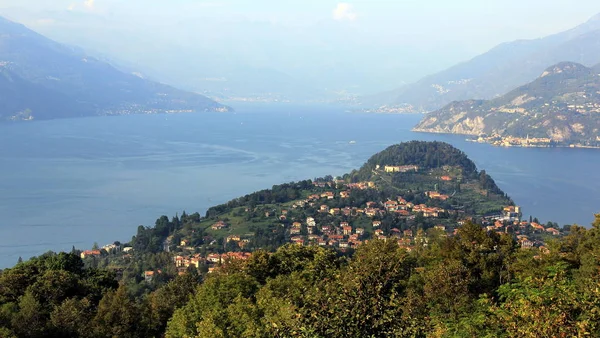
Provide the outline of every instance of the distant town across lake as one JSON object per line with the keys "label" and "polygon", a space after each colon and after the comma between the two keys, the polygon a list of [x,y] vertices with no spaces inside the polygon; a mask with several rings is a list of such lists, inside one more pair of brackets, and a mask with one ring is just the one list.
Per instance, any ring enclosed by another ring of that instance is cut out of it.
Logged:
{"label": "distant town across lake", "polygon": [[412,140],[438,140],[448,142],[462,150],[482,169],[486,170],[522,209],[524,215],[537,217],[543,222],[553,221],[562,224],[576,223],[587,226],[592,222],[594,213],[600,212],[600,171],[589,169],[600,167],[600,151],[594,149],[534,148],[504,148],[468,142],[464,136],[416,133],[410,131],[422,115],[406,115],[346,113],[346,109],[334,106],[298,106],[278,104],[236,106],[236,113],[208,113],[169,115],[144,115],[71,119],[0,125],[0,207],[0,268],[13,265],[21,255],[25,259],[49,250],[70,250],[72,246],[89,249],[95,241],[102,246],[117,240],[129,240],[139,224],[151,226],[161,214],[172,216],[183,210],[202,213],[209,207],[275,184],[330,175],[341,175],[362,165],[370,156],[392,144]]}

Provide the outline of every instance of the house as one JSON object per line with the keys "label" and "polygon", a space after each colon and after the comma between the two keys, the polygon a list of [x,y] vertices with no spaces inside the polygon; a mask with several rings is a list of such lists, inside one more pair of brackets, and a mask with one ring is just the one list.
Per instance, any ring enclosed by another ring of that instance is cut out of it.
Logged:
{"label": "house", "polygon": [[310,226],[316,226],[316,222],[314,218],[312,217],[308,217],[306,221],[307,225]]}
{"label": "house", "polygon": [[344,228],[342,227],[348,227],[349,225],[349,223],[347,222],[341,222],[340,225],[340,227]]}
{"label": "house", "polygon": [[374,232],[375,235],[378,236],[383,235],[384,231],[380,229],[376,229]]}
{"label": "house", "polygon": [[240,242],[241,240],[241,239],[239,235],[231,235],[227,237],[226,241],[228,242],[232,241],[236,242]]}
{"label": "house", "polygon": [[294,222],[292,225],[293,228],[300,228],[302,227],[302,223],[298,222]]}
{"label": "house", "polygon": [[153,271],[145,271],[144,274],[144,278],[145,282],[149,283],[153,280],[155,276],[155,272]]}
{"label": "house", "polygon": [[223,221],[218,221],[218,222],[212,225],[211,228],[211,229],[215,230],[219,230],[227,228],[229,226]]}
{"label": "house", "polygon": [[84,259],[87,257],[91,257],[89,256],[96,257],[101,256],[101,251],[99,250],[84,250],[86,251],[82,251],[80,255],[81,258]]}
{"label": "house", "polygon": [[546,232],[550,233],[551,235],[556,236],[560,235],[560,231],[554,228],[549,228],[545,230],[547,231]]}
{"label": "house", "polygon": [[192,257],[189,261],[189,265],[187,266],[193,266],[198,269],[200,267],[200,263],[203,261],[202,257],[198,256],[194,256],[196,257]]}
{"label": "house", "polygon": [[403,234],[405,238],[412,238],[413,236],[413,231],[409,229],[410,230],[404,230]]}
{"label": "house", "polygon": [[175,256],[173,259],[176,267],[186,267],[186,265],[187,258],[182,256],[177,255],[179,256]]}
{"label": "house", "polygon": [[239,242],[238,241],[238,246],[242,249],[250,243],[250,240],[248,239],[244,239]]}
{"label": "house", "polygon": [[321,198],[327,198],[329,200],[334,199],[335,195],[333,192],[326,192],[322,194],[321,193]]}
{"label": "house", "polygon": [[403,216],[410,216],[410,212],[406,210],[397,210],[395,211],[398,215]]}
{"label": "house", "polygon": [[305,241],[304,240],[302,237],[298,236],[294,237],[293,237],[290,239],[293,243],[303,246]]}
{"label": "house", "polygon": [[121,247],[114,244],[109,244],[104,246],[100,249],[106,250],[104,251],[110,252],[112,250],[116,250],[120,248]]}
{"label": "house", "polygon": [[328,244],[328,242],[326,240],[322,239],[321,239],[318,241],[318,245],[321,246],[327,246]]}
{"label": "house", "polygon": [[443,181],[452,181],[452,178],[449,176],[442,176],[441,179]]}
{"label": "house", "polygon": [[316,194],[315,194],[308,196],[308,198],[309,202],[311,200],[316,200],[320,199],[320,195]]}
{"label": "house", "polygon": [[520,241],[521,248],[525,249],[529,249],[533,247],[534,245],[534,243],[528,239],[524,239]]}
{"label": "house", "polygon": [[396,211],[398,208],[398,202],[396,201],[388,201],[384,203],[386,210],[392,212],[392,211]]}
{"label": "house", "polygon": [[364,233],[364,229],[362,228],[356,228],[356,234],[359,235],[363,235]]}
{"label": "house", "polygon": [[339,242],[339,247],[342,248],[348,248],[349,246],[348,242],[344,241],[340,241],[342,242]]}
{"label": "house", "polygon": [[344,226],[343,229],[343,234],[346,235],[351,235],[352,233],[352,227],[350,226]]}
{"label": "house", "polygon": [[373,221],[372,224],[373,227],[380,227],[382,223],[381,221]]}
{"label": "house", "polygon": [[533,222],[532,221],[531,226],[535,231],[543,231],[546,229],[543,226],[535,222]]}
{"label": "house", "polygon": [[329,212],[329,207],[326,205],[321,205],[320,208],[320,212]]}
{"label": "house", "polygon": [[339,208],[334,208],[330,209],[329,213],[332,215],[339,215],[341,213],[341,209]]}
{"label": "house", "polygon": [[365,210],[365,214],[370,217],[374,217],[379,213],[378,209],[377,209],[370,208]]}
{"label": "house", "polygon": [[344,238],[344,236],[342,235],[330,235],[329,238],[330,240],[339,241],[343,240]]}
{"label": "house", "polygon": [[221,261],[221,255],[213,253],[207,255],[207,260],[212,263],[220,263]]}
{"label": "house", "polygon": [[251,257],[251,253],[243,252],[228,252],[221,255],[221,259],[224,261],[231,260],[246,260],[250,258]]}
{"label": "house", "polygon": [[297,235],[301,233],[301,228],[294,227],[290,229],[290,234],[293,235]]}
{"label": "house", "polygon": [[430,191],[425,193],[426,195],[427,196],[432,199],[436,199],[444,201],[450,198],[449,197],[448,195],[445,195],[435,191]]}
{"label": "house", "polygon": [[184,239],[180,241],[180,246],[183,247],[188,246],[189,244],[189,240]]}
{"label": "house", "polygon": [[133,248],[131,247],[126,247],[121,250],[125,253],[127,253],[133,250]]}
{"label": "house", "polygon": [[287,215],[288,214],[288,210],[282,210],[282,215]]}
{"label": "house", "polygon": [[443,225],[436,225],[434,228],[441,231],[446,231],[446,227]]}
{"label": "house", "polygon": [[340,197],[343,199],[349,198],[350,196],[350,192],[348,191],[344,191],[340,192]]}
{"label": "house", "polygon": [[384,171],[390,173],[397,173],[397,172],[401,173],[405,173],[411,171],[418,171],[420,167],[412,165],[396,166],[386,166],[388,165],[384,166]]}
{"label": "house", "polygon": [[367,208],[373,208],[377,206],[377,203],[375,202],[370,201],[366,203]]}

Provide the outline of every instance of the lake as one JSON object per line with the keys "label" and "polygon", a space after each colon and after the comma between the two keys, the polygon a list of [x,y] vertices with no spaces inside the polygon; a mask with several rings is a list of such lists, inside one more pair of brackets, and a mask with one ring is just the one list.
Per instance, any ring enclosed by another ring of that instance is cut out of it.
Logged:
{"label": "lake", "polygon": [[230,114],[208,113],[172,115],[140,115],[59,120],[0,125],[0,268],[13,265],[20,255],[25,259],[49,250],[70,250],[72,246],[83,249],[90,248],[95,241],[102,246],[116,240],[129,241],[139,224],[151,226],[161,214],[172,216],[183,210],[203,213],[208,207],[275,184],[327,175],[340,175],[360,166],[373,154],[395,143],[416,139],[446,141],[463,150],[481,169],[485,169],[523,209],[526,216],[535,215],[542,221],[555,221],[561,224],[591,224],[594,213],[600,212],[600,149],[545,149],[501,148],[467,142],[463,136],[414,133],[409,130],[421,117],[416,115],[386,115],[347,113],[342,108],[326,106],[249,105],[236,107],[239,111]]}

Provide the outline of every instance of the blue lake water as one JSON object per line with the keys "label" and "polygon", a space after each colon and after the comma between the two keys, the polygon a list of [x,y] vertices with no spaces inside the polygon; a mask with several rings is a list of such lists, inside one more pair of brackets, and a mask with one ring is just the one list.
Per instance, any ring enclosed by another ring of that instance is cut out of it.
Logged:
{"label": "blue lake water", "polygon": [[89,249],[95,241],[102,245],[118,240],[129,240],[140,224],[151,226],[162,213],[171,216],[183,210],[204,212],[206,208],[244,194],[284,182],[328,175],[340,175],[360,166],[373,154],[395,143],[416,139],[446,141],[464,150],[480,169],[485,169],[514,200],[523,207],[525,214],[537,216],[542,221],[556,221],[562,224],[590,224],[594,213],[600,212],[600,150],[499,148],[466,142],[463,136],[414,133],[409,130],[421,117],[414,115],[376,115],[347,113],[337,107],[302,107],[281,105],[243,106],[234,114],[143,115],[60,120],[0,125],[0,268],[13,265],[20,256],[27,258],[51,250],[70,250],[72,246]]}

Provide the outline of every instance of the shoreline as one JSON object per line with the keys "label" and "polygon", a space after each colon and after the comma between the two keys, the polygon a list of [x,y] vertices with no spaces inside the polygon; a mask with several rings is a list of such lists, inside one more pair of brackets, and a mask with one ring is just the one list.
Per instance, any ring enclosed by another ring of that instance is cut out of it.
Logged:
{"label": "shoreline", "polygon": [[411,129],[412,132],[434,134],[460,135],[470,136],[474,138],[466,138],[465,140],[468,142],[484,144],[488,144],[495,147],[514,148],[559,148],[582,149],[600,149],[600,146],[594,146],[578,144],[549,144],[545,143],[541,144],[531,143],[526,144],[510,143],[502,143],[504,142],[508,142],[506,137],[499,138],[493,138],[496,140],[491,140],[483,138],[483,141],[478,140],[479,135],[447,132],[430,130],[426,130],[418,128]]}

